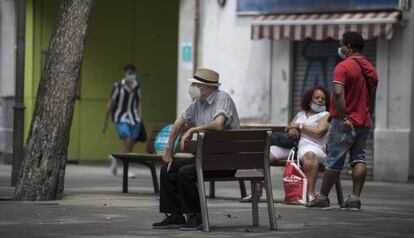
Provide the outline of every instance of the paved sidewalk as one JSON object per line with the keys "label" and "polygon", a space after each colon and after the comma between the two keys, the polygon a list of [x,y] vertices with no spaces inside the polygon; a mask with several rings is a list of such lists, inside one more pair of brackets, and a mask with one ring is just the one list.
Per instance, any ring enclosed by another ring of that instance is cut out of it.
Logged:
{"label": "paved sidewalk", "polygon": [[[162,219],[163,215],[158,212],[158,199],[153,193],[149,171],[136,166],[137,178],[130,180],[130,194],[121,194],[122,175],[111,176],[107,167],[95,166],[67,165],[64,200],[41,202],[18,202],[10,200],[15,188],[9,187],[11,166],[0,164],[0,237],[143,237],[304,237],[412,237],[414,230],[414,183],[395,183],[367,182],[362,198],[363,210],[355,212],[341,211],[336,204],[335,191],[330,194],[333,209],[328,211],[309,209],[303,207],[282,204],[283,194],[281,179],[274,178],[273,183],[279,231],[268,231],[268,220],[265,202],[260,203],[260,227],[251,227],[251,205],[236,202],[239,196],[238,184],[234,182],[217,183],[216,199],[208,200],[209,212],[212,228],[210,234],[199,231],[184,232],[177,230],[152,230],[151,224]],[[351,181],[343,180],[344,195],[348,194],[351,188]]]}

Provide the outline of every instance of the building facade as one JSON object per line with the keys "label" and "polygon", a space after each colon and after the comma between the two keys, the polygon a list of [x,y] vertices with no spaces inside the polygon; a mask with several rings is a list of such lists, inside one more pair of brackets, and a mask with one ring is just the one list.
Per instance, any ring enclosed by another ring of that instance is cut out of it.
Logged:
{"label": "building facade", "polygon": [[[189,65],[214,68],[219,72],[222,83],[221,87],[232,95],[238,108],[242,123],[270,124],[282,126],[288,123],[299,109],[299,101],[305,90],[315,85],[322,85],[331,90],[333,69],[340,59],[337,55],[338,41],[346,30],[360,31],[366,40],[366,44],[363,53],[373,65],[377,68],[380,80],[376,100],[375,120],[367,147],[369,175],[377,180],[398,181],[406,181],[414,175],[414,109],[413,85],[414,72],[412,67],[414,60],[414,12],[410,1],[396,0],[366,1],[305,1],[263,0],[201,1],[181,0],[180,5],[177,114],[191,101],[186,94],[188,84],[184,79],[191,77],[193,70]],[[190,60],[184,56],[188,45],[191,45],[194,58]]]}
{"label": "building facade", "polygon": [[[105,0],[95,1],[95,5],[91,18],[86,43],[70,137],[68,156],[69,161],[107,160],[108,154],[120,151],[121,145],[114,126],[110,125],[106,135],[101,132],[106,104],[111,92],[112,85],[123,77],[122,72],[123,65],[127,63],[134,63],[137,67],[137,79],[141,85],[143,118],[148,131],[154,123],[171,122],[175,119],[176,109],[177,48],[179,4],[178,0],[167,1],[159,0],[121,0],[117,1]],[[58,11],[59,1],[51,0],[26,0],[26,37],[25,60],[25,134],[28,134],[37,92],[37,88],[41,78],[42,67],[46,59],[50,39]],[[1,40],[0,117],[0,153],[12,154],[12,124],[9,129],[2,125],[4,116],[12,123],[13,114],[12,107],[14,103],[11,98],[7,113],[3,104],[5,96],[14,95],[14,69],[8,65],[14,63],[15,35],[14,11],[15,5],[15,0],[1,0]],[[14,15],[8,18],[9,22],[4,21],[4,14],[9,11]],[[139,143],[135,150],[143,152],[145,148],[144,144]],[[3,45],[4,39],[8,39],[7,46]],[[8,135],[6,142],[1,139]],[[3,3],[9,4],[7,9]],[[6,76],[5,68],[9,69]]]}
{"label": "building facade", "polygon": [[13,110],[15,91],[15,47],[16,43],[15,4],[15,0],[0,0],[0,76],[0,161],[3,160],[7,162],[11,162],[13,141]]}

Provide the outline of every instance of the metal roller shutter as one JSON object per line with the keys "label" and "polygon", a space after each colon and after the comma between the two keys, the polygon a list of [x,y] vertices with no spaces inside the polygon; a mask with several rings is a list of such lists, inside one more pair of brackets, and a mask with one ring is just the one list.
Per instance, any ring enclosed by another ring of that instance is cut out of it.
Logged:
{"label": "metal roller shutter", "polygon": [[[339,46],[338,41],[332,40],[320,41],[306,40],[304,41],[298,41],[294,42],[293,86],[292,87],[292,111],[291,119],[298,112],[300,111],[300,101],[304,91],[314,86],[319,85],[325,86],[332,93],[332,81],[334,66],[341,60],[337,55],[337,50]],[[373,171],[373,131],[374,123],[372,123],[372,129],[367,142],[367,157],[368,177],[372,177]],[[365,41],[363,53],[368,60],[375,66],[376,62],[376,40]],[[350,168],[348,163],[346,162],[344,172],[349,172]]]}

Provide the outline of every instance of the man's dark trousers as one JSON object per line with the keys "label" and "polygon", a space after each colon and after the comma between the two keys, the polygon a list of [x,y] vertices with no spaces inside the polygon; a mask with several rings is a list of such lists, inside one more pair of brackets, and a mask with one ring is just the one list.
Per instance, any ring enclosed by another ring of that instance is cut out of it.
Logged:
{"label": "man's dark trousers", "polygon": [[165,164],[161,167],[160,178],[160,212],[163,213],[177,214],[196,213],[200,213],[200,207],[199,196],[197,186],[197,177],[195,167],[195,159],[182,159],[173,161],[169,172],[167,172],[167,164]]}

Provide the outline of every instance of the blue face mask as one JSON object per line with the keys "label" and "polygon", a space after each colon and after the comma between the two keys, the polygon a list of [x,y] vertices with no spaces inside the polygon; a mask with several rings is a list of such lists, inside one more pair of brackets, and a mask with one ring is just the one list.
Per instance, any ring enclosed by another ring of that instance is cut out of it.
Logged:
{"label": "blue face mask", "polygon": [[127,81],[132,82],[136,81],[136,74],[128,74],[130,75],[126,75],[125,78]]}
{"label": "blue face mask", "polygon": [[326,106],[320,106],[316,104],[312,103],[311,102],[311,106],[310,106],[312,111],[318,113],[322,112],[326,110]]}

